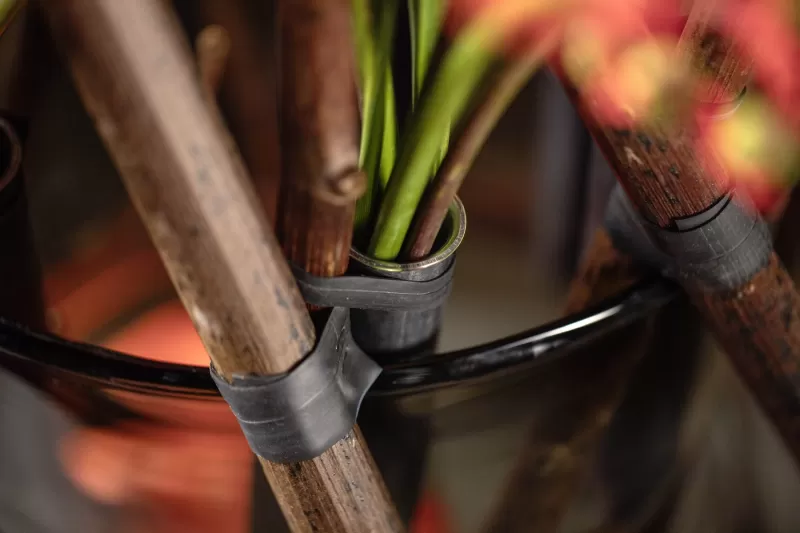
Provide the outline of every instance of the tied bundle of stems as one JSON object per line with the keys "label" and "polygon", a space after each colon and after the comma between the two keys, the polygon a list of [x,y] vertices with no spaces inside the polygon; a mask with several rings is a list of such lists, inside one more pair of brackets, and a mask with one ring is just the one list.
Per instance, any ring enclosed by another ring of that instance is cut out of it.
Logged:
{"label": "tied bundle of stems", "polygon": [[[496,53],[501,37],[497,25],[479,20],[462,27],[449,41],[441,34],[447,8],[446,0],[408,0],[407,8],[411,50],[394,49],[398,25],[404,23],[399,0],[353,0],[354,22],[359,68],[362,115],[360,164],[367,177],[366,193],[358,200],[355,222],[355,243],[373,258],[386,261],[420,260],[430,253],[447,211],[472,162],[496,123],[555,42],[545,39],[524,54],[502,63]],[[410,80],[402,80],[400,70],[392,68],[406,52],[410,58]],[[399,84],[405,81],[410,85],[410,102],[398,102]],[[397,120],[402,109],[409,110],[404,121]]]}

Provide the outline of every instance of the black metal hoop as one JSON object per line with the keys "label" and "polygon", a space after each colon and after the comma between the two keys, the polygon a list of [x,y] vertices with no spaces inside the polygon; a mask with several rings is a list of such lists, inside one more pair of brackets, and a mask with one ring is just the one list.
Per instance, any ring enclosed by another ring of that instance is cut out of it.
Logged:
{"label": "black metal hoop", "polygon": [[[633,322],[661,308],[679,296],[679,291],[670,281],[659,278],[643,282],[625,293],[612,298],[589,310],[499,340],[462,350],[425,356],[411,356],[385,366],[382,374],[370,391],[370,395],[411,395],[424,391],[453,386],[484,379],[527,365],[548,363],[560,358],[608,333]],[[62,378],[101,385],[106,388],[170,395],[175,394],[215,398],[218,394],[207,367],[181,365],[147,360],[89,344],[69,341],[51,334],[37,332],[0,318],[0,365],[22,376],[39,376],[49,373],[61,374]]]}

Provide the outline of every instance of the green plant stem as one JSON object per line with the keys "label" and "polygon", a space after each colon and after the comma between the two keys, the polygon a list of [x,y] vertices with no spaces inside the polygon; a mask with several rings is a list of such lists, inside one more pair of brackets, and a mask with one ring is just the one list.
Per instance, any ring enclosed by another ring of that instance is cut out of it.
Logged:
{"label": "green plant stem", "polygon": [[438,39],[443,17],[445,4],[445,0],[408,0],[412,54],[412,109],[421,95],[430,64]]}
{"label": "green plant stem", "polygon": [[422,259],[430,253],[443,221],[467,173],[492,130],[516,96],[542,62],[549,47],[543,47],[505,65],[490,81],[488,89],[460,134],[456,139],[442,166],[425,195],[422,205],[416,215],[414,225],[409,236],[407,258],[413,261]]}
{"label": "green plant stem", "polygon": [[[447,0],[408,0],[412,54],[412,110],[421,96],[426,82],[429,69],[438,42]],[[442,139],[440,152],[431,171],[431,175],[435,174],[446,155],[448,150],[451,124],[448,124],[448,128]]]}
{"label": "green plant stem", "polygon": [[[353,22],[361,97],[361,132],[359,154],[359,166],[363,169],[368,168],[371,163],[366,160],[371,156],[368,151],[369,143],[372,137],[372,132],[376,127],[375,111],[378,100],[375,71],[376,55],[375,43],[373,33],[373,19],[370,0],[352,0]],[[366,187],[364,193],[357,203],[354,224],[356,232],[367,223],[369,218],[370,202],[363,199],[371,199],[372,193],[372,176],[366,171]]]}
{"label": "green plant stem", "polygon": [[441,140],[446,137],[450,124],[458,120],[465,110],[474,91],[478,86],[492,63],[491,41],[494,37],[486,27],[476,27],[465,30],[456,40],[446,54],[429,90],[420,101],[410,120],[409,128],[402,140],[397,161],[382,202],[368,251],[372,257],[383,260],[394,260],[399,253],[413,217],[441,150]]}
{"label": "green plant stem", "polygon": [[383,109],[384,113],[381,151],[379,168],[380,188],[381,193],[385,190],[391,175],[394,165],[396,157],[397,135],[397,127],[396,110],[393,75],[390,67],[388,64],[385,69],[384,80],[385,85],[384,90],[384,104]]}
{"label": "green plant stem", "polygon": [[360,147],[360,163],[362,167],[366,152],[366,146],[369,139],[368,133],[372,127],[374,106],[376,96],[375,71],[375,45],[372,28],[373,24],[373,18],[369,0],[352,0],[354,38],[357,55],[357,61],[362,104],[362,131]]}
{"label": "green plant stem", "polygon": [[[353,0],[354,21],[359,58],[359,68],[362,91],[362,133],[360,147],[360,165],[366,175],[366,190],[357,203],[355,221],[355,231],[361,235],[372,221],[373,208],[379,201],[394,162],[396,138],[396,125],[393,80],[391,74],[391,53],[398,8],[397,0],[385,0],[379,3],[366,0]],[[377,13],[378,31],[373,35],[373,13]],[[379,11],[372,12],[371,5],[377,5]]]}

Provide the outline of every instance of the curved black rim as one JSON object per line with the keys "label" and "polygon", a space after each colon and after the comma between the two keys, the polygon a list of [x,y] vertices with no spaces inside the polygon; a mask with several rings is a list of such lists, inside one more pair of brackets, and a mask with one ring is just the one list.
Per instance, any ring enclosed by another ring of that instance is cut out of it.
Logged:
{"label": "curved black rim", "polygon": [[[622,294],[612,298],[589,310],[569,316],[506,338],[458,351],[406,358],[388,365],[369,393],[377,395],[405,395],[487,379],[523,366],[553,361],[602,336],[650,314],[676,298],[679,293],[673,284],[663,278],[643,282]],[[20,374],[20,369],[32,374],[59,373],[73,379],[98,383],[101,387],[154,393],[205,396],[216,396],[217,392],[206,367],[164,363],[140,358],[88,344],[69,341],[54,335],[32,331],[12,322],[0,319],[0,364]]]}

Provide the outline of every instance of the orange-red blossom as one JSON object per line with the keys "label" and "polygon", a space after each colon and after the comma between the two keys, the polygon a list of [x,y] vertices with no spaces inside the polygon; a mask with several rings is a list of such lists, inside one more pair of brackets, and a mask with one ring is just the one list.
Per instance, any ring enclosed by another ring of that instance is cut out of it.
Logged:
{"label": "orange-red blossom", "polygon": [[[700,102],[692,97],[698,87],[707,80],[698,79],[686,63],[686,56],[679,53],[678,41],[687,17],[679,0],[449,0],[449,28],[454,32],[464,25],[480,21],[498,26],[504,37],[498,50],[499,55],[513,55],[534,45],[544,35],[556,30],[559,35],[559,46],[551,61],[579,91],[585,108],[598,123],[627,127],[653,120],[682,121],[685,128],[696,128],[698,151],[715,157],[726,169],[730,177],[744,185],[766,204],[770,202],[787,182],[797,163],[796,150],[800,121],[800,44],[794,25],[793,0],[700,0],[711,13],[710,27],[735,45],[734,50],[753,62],[754,82],[740,108],[728,116],[711,120]],[[497,17],[500,7],[516,16]]]}

